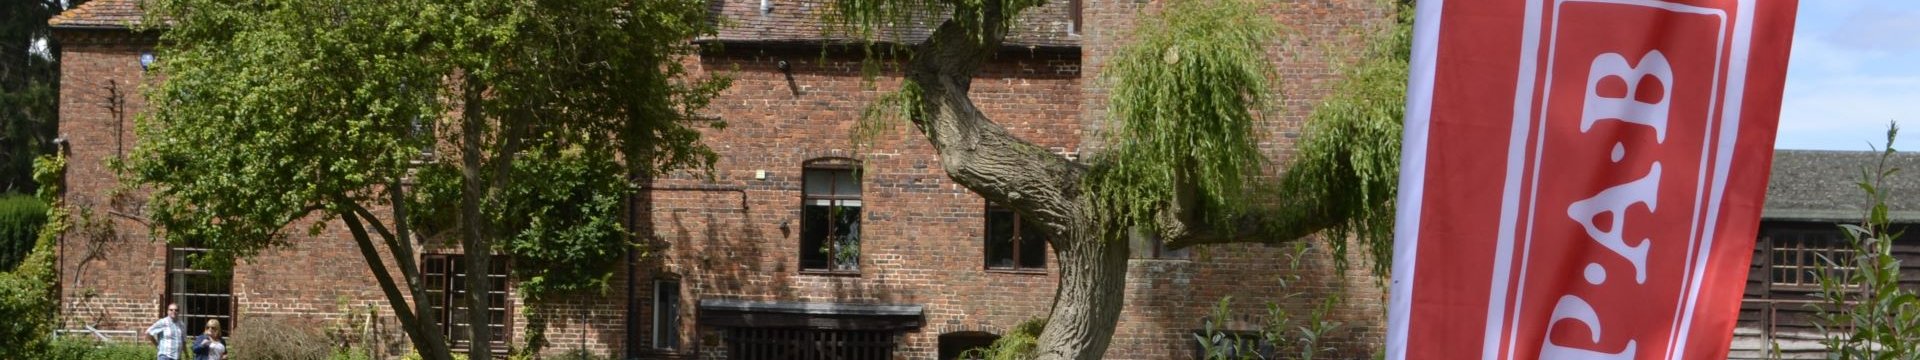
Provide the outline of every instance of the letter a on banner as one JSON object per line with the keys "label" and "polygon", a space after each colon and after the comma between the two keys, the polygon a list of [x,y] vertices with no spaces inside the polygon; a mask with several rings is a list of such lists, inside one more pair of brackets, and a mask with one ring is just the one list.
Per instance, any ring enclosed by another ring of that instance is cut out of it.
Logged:
{"label": "letter a on banner", "polygon": [[1797,4],[1792,0],[1545,0],[1505,1],[1421,0],[1417,6],[1393,265],[1388,340],[1388,359],[1609,359],[1632,360],[1723,359],[1727,355],[1761,213]]}

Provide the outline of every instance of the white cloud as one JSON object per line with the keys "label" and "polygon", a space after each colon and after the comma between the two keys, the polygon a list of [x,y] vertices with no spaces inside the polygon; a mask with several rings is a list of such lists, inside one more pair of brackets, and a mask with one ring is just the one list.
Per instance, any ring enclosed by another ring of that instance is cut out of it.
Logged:
{"label": "white cloud", "polygon": [[[1784,100],[1776,148],[1787,148],[1849,150],[1866,150],[1865,144],[1878,145],[1884,138],[1883,134],[1889,121],[1901,122],[1912,128],[1920,123],[1920,102],[1913,101],[1920,98],[1920,77],[1870,79],[1850,78],[1818,85],[1811,91],[1790,96]],[[1903,136],[1900,147],[1913,148],[1912,136]]]}
{"label": "white cloud", "polygon": [[[1868,143],[1877,146],[1884,141],[1884,132],[1889,121],[1897,121],[1913,126],[1920,126],[1920,73],[1901,51],[1888,51],[1836,44],[1825,36],[1796,36],[1782,107],[1776,148],[1850,150],[1867,150]],[[1903,140],[1896,143],[1896,148],[1915,148],[1914,144]],[[1911,135],[1900,139],[1915,139]]]}
{"label": "white cloud", "polygon": [[1920,50],[1920,20],[1920,11],[1893,9],[1878,4],[1856,8],[1832,29],[1822,34],[1825,39],[1843,48],[1853,50],[1902,52]]}

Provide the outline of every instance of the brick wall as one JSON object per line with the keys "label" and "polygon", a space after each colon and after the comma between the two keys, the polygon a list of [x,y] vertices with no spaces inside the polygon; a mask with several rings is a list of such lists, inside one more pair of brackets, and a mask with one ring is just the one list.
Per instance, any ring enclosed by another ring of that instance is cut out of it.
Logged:
{"label": "brick wall", "polygon": [[151,49],[150,38],[119,32],[85,32],[59,33],[64,46],[60,100],[62,115],[60,131],[71,148],[65,192],[69,204],[86,210],[87,217],[76,216],[76,222],[101,225],[74,230],[62,238],[60,249],[63,319],[71,329],[90,324],[104,330],[143,330],[161,311],[162,274],[165,266],[165,248],[150,241],[138,222],[108,214],[117,207],[107,193],[118,184],[105,164],[132,147],[133,120],[144,103],[138,92],[143,72],[138,61],[140,52]]}
{"label": "brick wall", "polygon": [[[870,86],[860,73],[859,58],[841,53],[823,58],[819,49],[778,49],[728,45],[725,52],[711,52],[698,61],[701,68],[735,77],[734,86],[713,103],[712,113],[729,123],[724,131],[708,131],[706,141],[722,154],[711,182],[684,175],[655,182],[646,207],[660,248],[657,271],[681,276],[688,310],[696,299],[727,299],[909,304],[925,305],[925,329],[906,335],[899,357],[933,358],[938,333],[975,329],[1000,329],[1047,312],[1058,270],[1036,273],[985,272],[982,244],[984,200],[947,179],[931,147],[910,124],[899,124],[863,152],[856,152],[849,134],[862,108],[874,98],[899,86],[897,73],[884,73]],[[973,84],[973,95],[981,108],[1014,133],[1061,154],[1073,152],[1080,135],[1078,123],[1071,120],[1079,106],[1076,53],[1022,52],[1001,54]],[[798,270],[802,163],[819,157],[852,157],[863,161],[861,272],[858,276],[801,274]],[[794,72],[791,83],[775,66],[779,60],[789,61]],[[713,343],[715,335],[702,335],[700,344]],[[689,340],[694,326],[686,326]],[[763,170],[766,179],[754,179]]]}

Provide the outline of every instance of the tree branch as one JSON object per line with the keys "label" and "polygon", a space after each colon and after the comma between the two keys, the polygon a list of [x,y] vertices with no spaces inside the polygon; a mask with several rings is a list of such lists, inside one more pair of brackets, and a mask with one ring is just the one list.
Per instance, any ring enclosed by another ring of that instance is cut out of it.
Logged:
{"label": "tree branch", "polygon": [[[369,235],[357,214],[352,211],[345,211],[339,213],[363,255],[395,314],[402,323],[403,328],[411,338],[429,340],[416,342],[415,346],[425,355],[445,360],[444,355],[448,353],[444,347],[445,343],[439,340],[438,331],[427,331],[414,312],[412,307],[404,301],[401,292],[386,269],[383,261],[372,243]],[[346,203],[350,207],[358,208],[357,204]]]}
{"label": "tree branch", "polygon": [[1236,217],[1224,227],[1198,223],[1192,201],[1180,198],[1189,191],[1176,191],[1175,205],[1160,215],[1160,236],[1166,240],[1169,248],[1177,249],[1206,244],[1245,243],[1280,244],[1289,243],[1341,224],[1345,220],[1326,209],[1303,197],[1292,197],[1284,199],[1275,204],[1257,205]]}
{"label": "tree branch", "polygon": [[[398,264],[404,279],[413,296],[414,308],[426,308],[425,303],[429,296],[422,284],[422,279],[405,223],[404,201],[398,182],[388,185],[390,195],[394,200],[392,205],[395,213],[396,232],[389,232],[373,213],[357,203],[349,203],[349,207],[359,216],[365,219],[379,235],[383,237],[386,246]],[[421,312],[419,318],[422,323],[438,323],[431,312]],[[436,332],[428,336],[438,337],[440,335]]]}
{"label": "tree branch", "polygon": [[[954,19],[947,20],[925,41],[917,45],[906,75],[907,80],[921,89],[920,110],[911,119],[934,146],[950,179],[989,200],[1009,207],[1042,225],[1056,239],[1068,238],[1069,225],[1078,222],[1080,217],[1080,182],[1087,170],[1084,166],[1012,135],[983,115],[969,97],[971,80],[989,55],[999,47],[1007,31],[998,19],[1001,10],[995,2],[989,1],[982,9],[956,9]],[[971,29],[959,21],[964,11],[982,11],[985,23]]]}

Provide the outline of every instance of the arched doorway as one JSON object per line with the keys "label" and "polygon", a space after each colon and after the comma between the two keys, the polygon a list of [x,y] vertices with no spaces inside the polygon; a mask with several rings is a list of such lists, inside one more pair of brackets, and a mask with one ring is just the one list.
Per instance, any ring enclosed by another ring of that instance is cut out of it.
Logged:
{"label": "arched doorway", "polygon": [[944,360],[964,360],[979,359],[976,357],[962,357],[961,355],[969,350],[990,347],[999,336],[991,333],[975,331],[962,331],[943,334],[938,337],[939,359]]}

